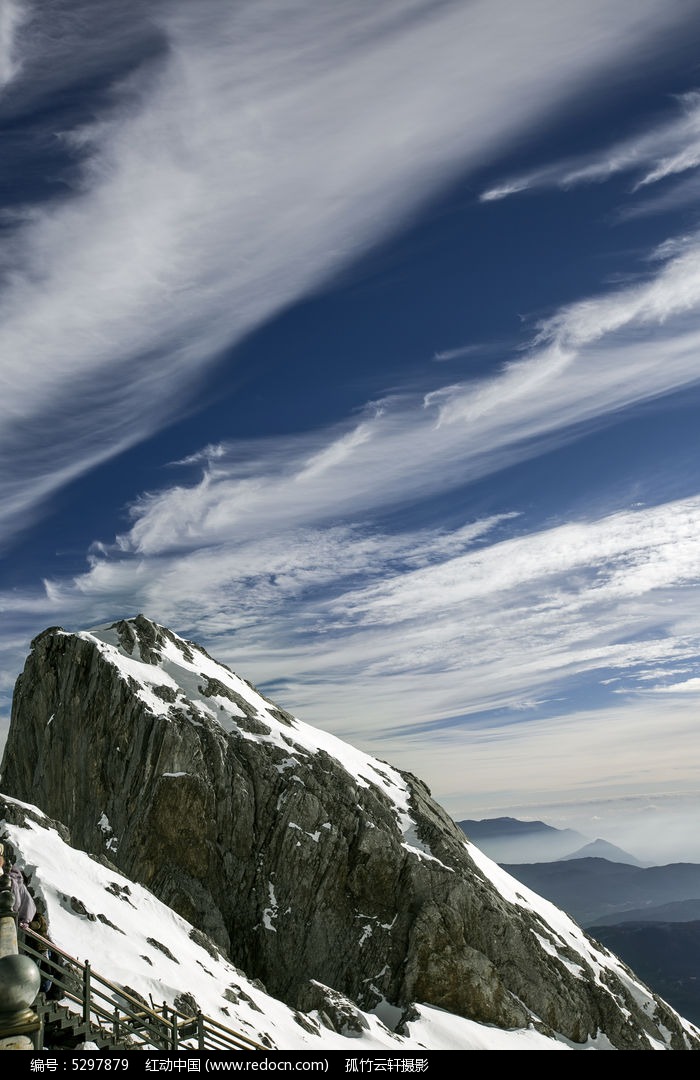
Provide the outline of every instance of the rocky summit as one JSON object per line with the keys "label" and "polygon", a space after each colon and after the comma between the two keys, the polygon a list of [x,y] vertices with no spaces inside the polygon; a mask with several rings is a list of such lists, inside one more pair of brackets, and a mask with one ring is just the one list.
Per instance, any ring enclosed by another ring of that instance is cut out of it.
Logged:
{"label": "rocky summit", "polygon": [[419,1002],[500,1028],[534,1028],[580,1045],[598,1038],[619,1049],[700,1049],[699,1033],[638,981],[628,968],[557,909],[519,884],[472,846],[418,778],[389,766],[296,719],[195,644],[140,616],[76,634],[52,627],[37,637],[17,683],[2,770],[2,789],[7,795],[36,805],[67,828],[73,845],[96,855],[144,886],[215,942],[237,967],[296,1010],[333,1009],[334,992],[365,1010],[392,1006],[398,1030]]}

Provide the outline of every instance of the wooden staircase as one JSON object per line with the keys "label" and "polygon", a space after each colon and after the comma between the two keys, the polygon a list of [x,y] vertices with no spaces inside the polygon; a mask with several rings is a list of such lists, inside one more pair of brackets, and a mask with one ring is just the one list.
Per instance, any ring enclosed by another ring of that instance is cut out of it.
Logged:
{"label": "wooden staircase", "polygon": [[134,1048],[120,1043],[114,1039],[113,1034],[91,1023],[83,1021],[82,1017],[65,1006],[55,1001],[46,1001],[44,995],[40,995],[33,1007],[42,1021],[44,1035],[43,1040],[45,1049],[65,1049],[72,1048],[84,1042],[94,1043],[100,1048],[130,1049]]}

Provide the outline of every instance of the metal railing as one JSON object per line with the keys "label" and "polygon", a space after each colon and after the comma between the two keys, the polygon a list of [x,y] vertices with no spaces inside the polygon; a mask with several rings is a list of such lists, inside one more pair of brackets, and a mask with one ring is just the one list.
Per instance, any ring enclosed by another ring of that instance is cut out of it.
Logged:
{"label": "metal railing", "polygon": [[[158,1005],[145,1003],[95,971],[87,960],[83,963],[31,929],[25,929],[19,951],[32,958],[39,965],[44,978],[52,983],[51,994],[55,1000],[60,991],[54,1015],[62,1008],[64,1017],[75,1033],[84,1033],[86,1038],[130,1049],[159,1049],[173,1051],[180,1049],[267,1051],[265,1047],[200,1012],[188,1015],[167,1004]],[[43,1015],[45,1023],[51,1022],[52,1004],[40,998],[36,1007]]]}

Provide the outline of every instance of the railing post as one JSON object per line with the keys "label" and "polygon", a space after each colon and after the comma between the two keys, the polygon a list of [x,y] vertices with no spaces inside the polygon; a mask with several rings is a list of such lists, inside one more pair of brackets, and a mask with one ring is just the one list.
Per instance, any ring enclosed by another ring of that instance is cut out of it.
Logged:
{"label": "railing post", "polygon": [[[176,1051],[178,1048],[178,1021],[177,1012],[173,1009],[172,1014],[170,1028],[170,1047],[172,1051]],[[163,1015],[167,1020],[167,1002],[163,1001]]]}
{"label": "railing post", "polygon": [[86,959],[83,969],[83,1022],[89,1025],[91,1008],[90,1006],[91,988],[91,979],[90,962]]}
{"label": "railing post", "polygon": [[197,1044],[200,1051],[204,1049],[205,1031],[204,1019],[201,1011],[197,1011]]}

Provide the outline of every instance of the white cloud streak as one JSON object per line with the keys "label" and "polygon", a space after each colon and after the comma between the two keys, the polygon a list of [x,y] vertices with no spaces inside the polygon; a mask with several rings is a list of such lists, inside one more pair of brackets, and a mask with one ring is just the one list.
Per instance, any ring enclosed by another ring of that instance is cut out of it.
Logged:
{"label": "white cloud streak", "polygon": [[476,344],[470,344],[463,346],[436,351],[433,355],[432,359],[436,362],[444,362],[472,356],[481,356],[493,352],[494,345]]}
{"label": "white cloud streak", "polygon": [[16,0],[4,0],[0,10],[0,91],[14,80],[20,72],[21,62],[19,58],[18,39],[19,32],[28,17],[27,6]]}
{"label": "white cloud streak", "polygon": [[557,188],[567,189],[582,184],[603,182],[618,174],[635,172],[639,175],[632,188],[634,192],[665,179],[695,169],[700,163],[700,91],[695,90],[679,96],[676,103],[681,115],[657,125],[650,131],[625,139],[607,148],[583,156],[565,160],[498,183],[480,195],[480,200],[484,202],[496,201],[530,190]]}
{"label": "white cloud streak", "polygon": [[[55,487],[146,436],[179,412],[203,368],[255,326],[320,283],[392,229],[459,172],[481,163],[515,133],[543,121],[584,83],[632,57],[660,32],[677,30],[687,13],[686,5],[646,1],[613,9],[607,2],[481,0],[465,5],[391,2],[375,9],[361,4],[323,9],[305,2],[236,4],[204,0],[197,4],[154,4],[151,15],[169,49],[115,90],[112,108],[76,138],[85,162],[81,187],[63,202],[37,207],[16,227],[4,255],[7,270],[0,296],[0,355],[4,356],[0,400],[0,460],[5,464],[0,504],[5,532],[21,526]],[[92,65],[121,53],[105,44],[89,54]],[[74,62],[60,52],[58,68],[74,78]],[[36,68],[37,45],[26,46]],[[33,93],[18,79],[17,94]],[[40,45],[48,35],[34,23]]]}
{"label": "white cloud streak", "polygon": [[222,543],[234,534],[240,542],[274,530],[316,527],[343,519],[362,520],[387,508],[411,503],[456,488],[574,438],[584,425],[602,424],[622,410],[698,383],[697,351],[700,346],[700,239],[695,236],[643,283],[571,305],[543,324],[528,358],[505,366],[498,375],[441,388],[420,400],[400,396],[372,408],[359,422],[294,438],[231,444],[224,453],[222,446],[197,486],[179,486],[143,497],[133,510],[135,524],[118,542],[122,550],[141,555]]}

